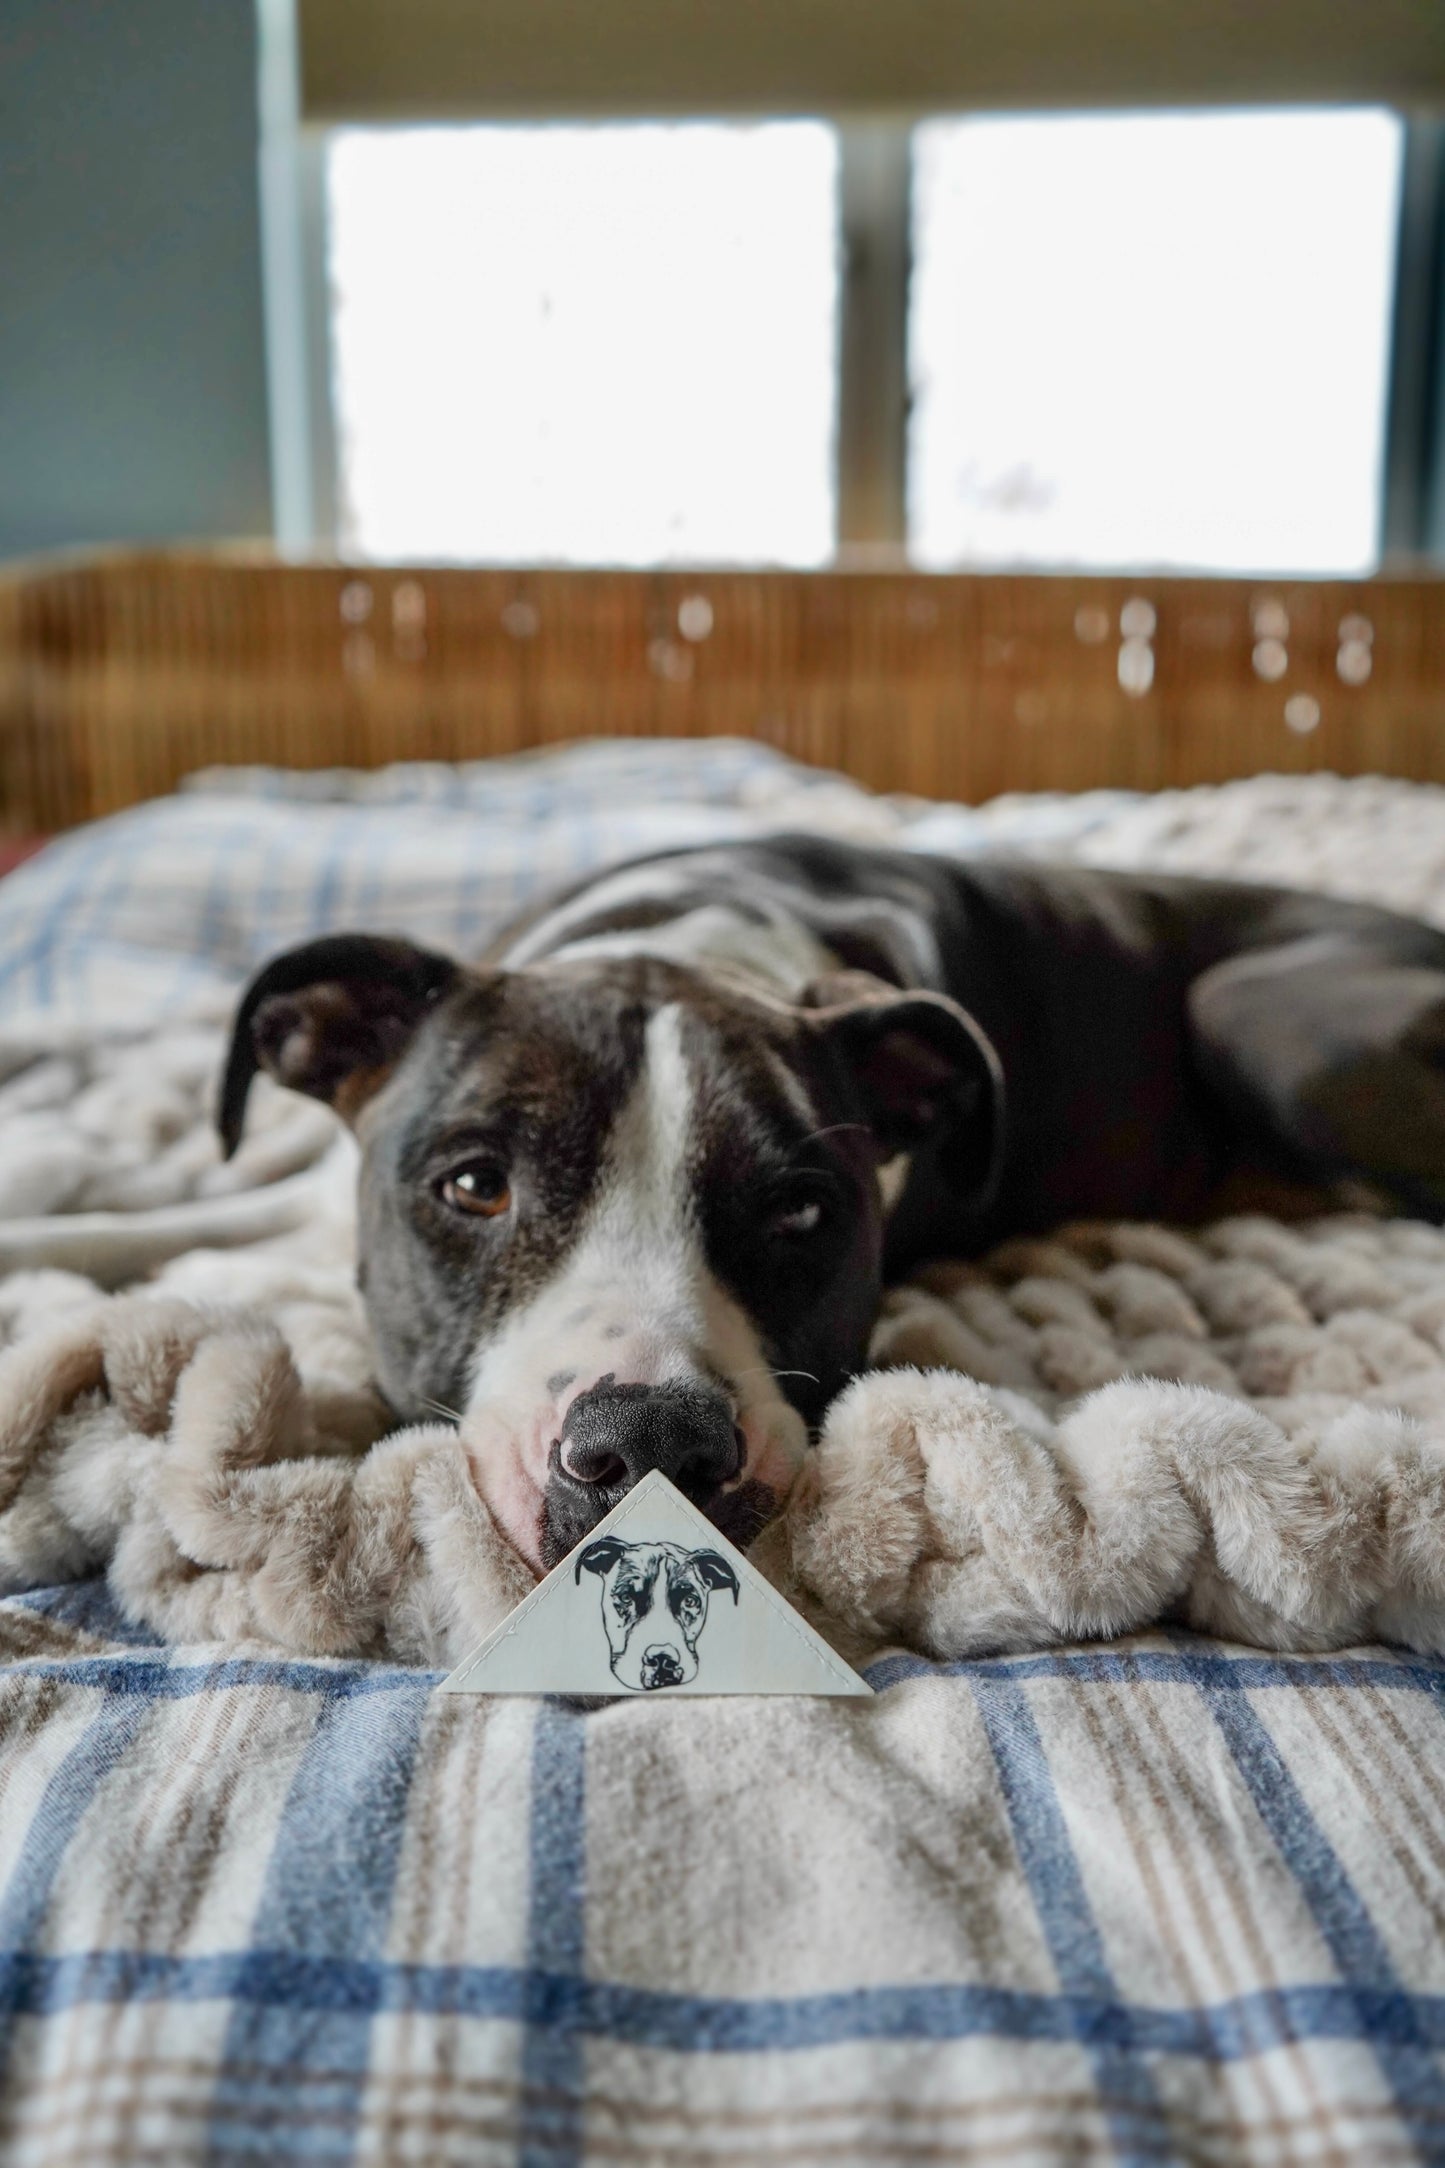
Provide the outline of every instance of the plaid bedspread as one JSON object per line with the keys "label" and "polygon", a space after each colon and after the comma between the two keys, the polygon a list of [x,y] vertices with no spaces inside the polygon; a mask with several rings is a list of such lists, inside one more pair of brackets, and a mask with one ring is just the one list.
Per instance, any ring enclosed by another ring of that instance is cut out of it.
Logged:
{"label": "plaid bedspread", "polygon": [[215,770],[186,790],[67,834],[0,883],[0,1070],[9,1044],[138,1029],[170,1018],[227,1014],[239,984],[274,952],[327,931],[363,925],[470,955],[536,899],[601,867],[649,852],[798,826],[953,850],[1078,835],[1129,797],[1105,791],[1070,800],[1021,801],[1000,825],[966,808],[889,802],[750,741],[609,741],[457,766],[406,764],[376,773]]}
{"label": "plaid bedspread", "polygon": [[571,1705],[434,1696],[432,1674],[213,1649],[163,1650],[120,1640],[92,1596],[68,1591],[1,1606],[0,2004],[4,2012],[3,2158],[30,2168],[189,2161],[770,2163],[1437,2160],[1445,2157],[1444,1672],[1379,1650],[1326,1660],[1283,1660],[1179,1636],[942,1668],[898,1654],[873,1666],[876,1701]]}
{"label": "plaid bedspread", "polygon": [[[85,1585],[0,1602],[0,2159],[24,2168],[219,2161],[749,2164],[1445,2161],[1445,1669],[1383,1650],[1297,1661],[1170,1635],[947,1668],[894,1653],[873,1666],[874,1702],[567,1703],[435,1696],[433,1676],[376,1665],[289,1661],[268,1650],[147,1646]],[[881,809],[842,785],[809,783],[758,747],[632,748],[379,780],[235,778],[72,836],[0,885],[0,1066],[22,1066],[26,1040],[220,1007],[270,948],[358,918],[452,945],[483,935],[543,886],[626,852],[807,818],[955,849],[996,837],[963,810]],[[1054,804],[1004,822],[1008,841],[1077,832],[1091,810]]]}

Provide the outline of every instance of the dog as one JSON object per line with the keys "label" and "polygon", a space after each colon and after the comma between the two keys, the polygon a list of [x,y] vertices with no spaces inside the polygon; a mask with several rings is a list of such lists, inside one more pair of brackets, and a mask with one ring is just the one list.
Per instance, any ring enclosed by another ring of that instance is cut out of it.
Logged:
{"label": "dog", "polygon": [[715,1550],[687,1551],[676,1543],[630,1543],[606,1535],[586,1545],[579,1554],[573,1580],[580,1585],[583,1571],[602,1576],[602,1615],[610,1652],[610,1670],[622,1684],[635,1691],[653,1691],[691,1683],[700,1669],[696,1646],[707,1622],[710,1596],[715,1590],[730,1589],[735,1606],[740,1593],[733,1566]]}
{"label": "dog", "polygon": [[864,1361],[882,1286],[929,1257],[980,1254],[1001,1239],[1100,1216],[1199,1221],[1241,1177],[1267,1177],[1319,1206],[1342,1194],[1438,1220],[1445,1216],[1445,933],[1379,909],[1260,886],[989,859],[971,862],[803,836],[671,852],[597,876],[536,911],[473,964],[372,934],[330,935],[274,959],[241,1000],[218,1111],[224,1148],[235,1149],[256,1069],[331,1104],[360,1141],[359,1271],[380,1387],[400,1416],[456,1415],[483,1500],[535,1573],[558,1563],[651,1467],[661,1468],[734,1542],[745,1546],[781,1506],[829,1402]]}

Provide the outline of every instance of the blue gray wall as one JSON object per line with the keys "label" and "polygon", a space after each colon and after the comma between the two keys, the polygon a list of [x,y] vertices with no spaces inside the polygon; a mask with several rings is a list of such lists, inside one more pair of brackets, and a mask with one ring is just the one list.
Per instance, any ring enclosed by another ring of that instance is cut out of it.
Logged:
{"label": "blue gray wall", "polygon": [[271,517],[259,237],[254,15],[251,0],[0,0],[0,557],[75,542],[269,534]]}

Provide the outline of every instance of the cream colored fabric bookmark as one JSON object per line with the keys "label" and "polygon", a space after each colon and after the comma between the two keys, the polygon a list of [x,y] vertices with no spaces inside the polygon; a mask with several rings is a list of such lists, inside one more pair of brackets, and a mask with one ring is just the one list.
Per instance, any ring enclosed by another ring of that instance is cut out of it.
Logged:
{"label": "cream colored fabric bookmark", "polygon": [[873,1691],[664,1475],[651,1471],[441,1685],[445,1692],[559,1694],[586,1696],[760,1694],[866,1696]]}

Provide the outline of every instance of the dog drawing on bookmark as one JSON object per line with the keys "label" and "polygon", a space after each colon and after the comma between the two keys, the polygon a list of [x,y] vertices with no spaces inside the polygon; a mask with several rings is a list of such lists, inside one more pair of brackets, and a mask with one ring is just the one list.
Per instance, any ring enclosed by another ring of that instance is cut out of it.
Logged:
{"label": "dog drawing on bookmark", "polygon": [[716,1550],[690,1550],[673,1542],[627,1542],[609,1534],[591,1542],[578,1555],[574,1579],[579,1586],[584,1570],[602,1580],[601,1616],[609,1647],[611,1673],[630,1691],[648,1692],[691,1684],[702,1667],[697,1647],[707,1622],[711,1595],[729,1589],[735,1606],[739,1599],[739,1581],[731,1564]]}

